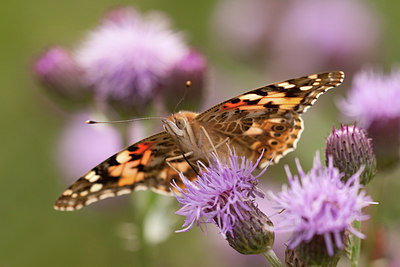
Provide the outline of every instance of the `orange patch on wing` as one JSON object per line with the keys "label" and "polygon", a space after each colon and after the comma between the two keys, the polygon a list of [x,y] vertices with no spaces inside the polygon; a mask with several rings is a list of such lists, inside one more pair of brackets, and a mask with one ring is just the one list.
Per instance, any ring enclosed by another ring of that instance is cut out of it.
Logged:
{"label": "orange patch on wing", "polygon": [[279,92],[269,92],[267,97],[266,95],[264,98],[283,98],[285,97],[285,93]]}
{"label": "orange patch on wing", "polygon": [[279,105],[284,104],[284,105],[288,104],[295,105],[299,104],[303,98],[299,97],[267,97],[262,99],[261,99],[258,104],[262,105],[271,102],[274,104],[278,104]]}
{"label": "orange patch on wing", "polygon": [[287,110],[292,109],[297,105],[280,105],[280,109]]}
{"label": "orange patch on wing", "polygon": [[143,165],[147,165],[150,159],[152,153],[151,150],[146,150],[143,154],[141,161],[142,166]]}
{"label": "orange patch on wing", "polygon": [[265,107],[258,105],[244,105],[237,108],[240,110],[265,110]]}
{"label": "orange patch on wing", "polygon": [[132,185],[136,180],[137,172],[138,174],[138,170],[139,169],[135,168],[127,172],[124,172],[124,173],[121,177],[118,182],[118,186]]}
{"label": "orange patch on wing", "polygon": [[110,166],[108,169],[109,175],[115,177],[116,177],[120,176],[125,166],[126,165],[123,164],[115,166]]}
{"label": "orange patch on wing", "polygon": [[231,103],[229,102],[224,104],[220,109],[221,110],[234,109],[244,104],[243,103],[241,100],[240,102],[236,103]]}
{"label": "orange patch on wing", "polygon": [[133,167],[137,167],[140,163],[141,160],[139,159],[128,163],[127,165],[132,168]]}
{"label": "orange patch on wing", "polygon": [[136,154],[141,154],[145,151],[150,147],[152,143],[150,142],[144,142],[142,143],[141,143],[137,145],[138,149],[135,151],[129,153]]}

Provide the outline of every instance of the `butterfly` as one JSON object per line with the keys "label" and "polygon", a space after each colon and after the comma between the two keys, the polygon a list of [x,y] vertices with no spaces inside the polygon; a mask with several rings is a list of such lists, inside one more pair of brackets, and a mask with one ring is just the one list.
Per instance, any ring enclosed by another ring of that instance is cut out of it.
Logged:
{"label": "butterfly", "polygon": [[252,160],[258,159],[263,152],[260,167],[262,168],[270,162],[277,163],[279,159],[294,149],[303,129],[303,122],[300,116],[305,111],[315,102],[318,97],[329,89],[340,85],[344,78],[344,72],[335,71],[310,75],[275,83],[259,88],[250,91],[216,105],[201,113],[181,111],[163,120],[164,131],[146,138],[126,148],[102,162],[85,174],[64,191],[56,201],[54,209],[72,211],[106,198],[127,194],[135,190],[148,189],[161,193],[170,193],[170,185],[173,180],[178,186],[184,186],[178,173],[182,172],[190,181],[196,179],[198,167],[197,161],[206,162],[213,151],[220,157],[225,157],[229,154],[230,148],[234,148],[237,154]]}

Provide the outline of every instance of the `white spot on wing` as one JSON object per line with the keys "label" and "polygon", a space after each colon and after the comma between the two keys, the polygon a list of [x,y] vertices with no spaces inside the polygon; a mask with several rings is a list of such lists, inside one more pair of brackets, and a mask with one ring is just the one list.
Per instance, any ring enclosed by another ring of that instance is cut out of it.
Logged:
{"label": "white spot on wing", "polygon": [[279,83],[276,85],[283,87],[285,88],[283,89],[288,89],[292,88],[296,86],[295,84],[291,84],[288,82],[281,82],[283,83]]}
{"label": "white spot on wing", "polygon": [[128,194],[132,192],[132,190],[130,189],[122,189],[116,192],[117,197],[118,196]]}
{"label": "white spot on wing", "polygon": [[91,197],[87,199],[85,203],[87,205],[89,205],[99,200],[95,197]]}
{"label": "white spot on wing", "polygon": [[309,90],[313,88],[313,86],[302,86],[298,88],[301,89],[299,90],[305,91]]}
{"label": "white spot on wing", "polygon": [[92,185],[90,189],[90,192],[96,192],[102,189],[103,187],[103,185],[99,183],[96,183]]}
{"label": "white spot on wing", "polygon": [[70,189],[68,189],[64,191],[62,195],[67,196],[69,196],[74,192]]}
{"label": "white spot on wing", "polygon": [[252,136],[257,135],[261,135],[263,132],[263,130],[257,127],[250,127],[245,133],[244,131],[244,135]]}
{"label": "white spot on wing", "polygon": [[137,185],[136,185],[134,189],[136,190],[134,191],[140,191],[149,189],[148,188],[148,187],[144,185],[139,185],[141,184]]}
{"label": "white spot on wing", "polygon": [[248,94],[238,97],[242,100],[252,100],[250,101],[260,99],[262,98],[262,96],[255,94]]}
{"label": "white spot on wing", "polygon": [[100,200],[111,197],[115,196],[115,193],[113,192],[104,192],[106,193],[102,193],[99,197]]}
{"label": "white spot on wing", "polygon": [[121,152],[116,156],[116,160],[117,162],[122,164],[128,162],[131,158],[130,153],[129,155],[129,151],[125,150]]}

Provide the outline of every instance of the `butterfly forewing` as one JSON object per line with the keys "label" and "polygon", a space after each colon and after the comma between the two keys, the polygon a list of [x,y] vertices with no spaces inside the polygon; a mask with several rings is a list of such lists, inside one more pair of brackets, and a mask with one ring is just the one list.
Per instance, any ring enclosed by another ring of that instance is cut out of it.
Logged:
{"label": "butterfly forewing", "polygon": [[219,139],[229,136],[230,140],[230,144],[243,155],[253,160],[257,159],[260,155],[262,151],[264,152],[261,166],[265,166],[273,157],[273,163],[277,163],[281,157],[294,149],[303,129],[303,122],[299,115],[308,109],[322,93],[341,84],[344,78],[344,72],[329,72],[306,76],[279,82],[259,88],[250,91],[219,104],[200,114],[196,119],[199,123],[203,124],[206,129],[209,129],[211,136],[221,136]]}

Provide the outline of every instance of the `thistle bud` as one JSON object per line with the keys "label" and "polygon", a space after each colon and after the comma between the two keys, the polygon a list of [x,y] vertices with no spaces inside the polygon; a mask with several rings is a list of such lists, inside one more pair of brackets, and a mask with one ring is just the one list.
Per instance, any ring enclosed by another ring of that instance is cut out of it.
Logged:
{"label": "thistle bud", "polygon": [[76,100],[89,93],[88,91],[84,84],[85,84],[82,76],[82,71],[74,59],[68,51],[60,47],[53,47],[47,51],[36,60],[34,67],[35,73],[41,83],[47,88],[50,93],[59,97]]}
{"label": "thistle bud", "polygon": [[355,126],[348,126],[342,125],[340,130],[333,128],[332,132],[328,137],[326,143],[325,157],[326,163],[328,166],[329,157],[332,157],[334,166],[346,175],[342,178],[345,182],[363,166],[365,167],[360,177],[360,183],[366,185],[372,178],[376,171],[376,160],[371,141],[364,130]]}
{"label": "thistle bud", "polygon": [[272,249],[274,242],[274,237],[273,224],[266,215],[262,212],[252,203],[248,204],[250,211],[243,211],[248,214],[248,218],[244,220],[238,220],[236,224],[232,230],[232,234],[228,231],[226,238],[230,246],[240,253],[243,254],[260,254],[268,250]]}

